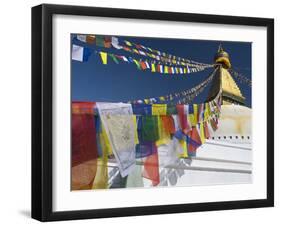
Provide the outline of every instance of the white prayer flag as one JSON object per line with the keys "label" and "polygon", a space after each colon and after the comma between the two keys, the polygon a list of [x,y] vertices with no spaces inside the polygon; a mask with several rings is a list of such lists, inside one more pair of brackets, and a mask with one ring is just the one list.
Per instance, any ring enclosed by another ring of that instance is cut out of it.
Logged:
{"label": "white prayer flag", "polygon": [[72,60],[74,60],[78,61],[83,62],[83,50],[84,48],[80,46],[76,45],[72,45]]}
{"label": "white prayer flag", "polygon": [[122,49],[123,47],[119,45],[119,41],[117,37],[112,37],[112,46],[117,49]]}

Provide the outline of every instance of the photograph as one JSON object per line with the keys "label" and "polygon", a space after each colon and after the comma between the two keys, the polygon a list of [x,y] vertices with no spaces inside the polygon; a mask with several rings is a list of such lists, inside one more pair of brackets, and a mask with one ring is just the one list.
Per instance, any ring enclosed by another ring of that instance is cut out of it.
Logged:
{"label": "photograph", "polygon": [[179,39],[173,38],[122,36],[111,34],[86,34],[71,33],[69,38],[71,70],[71,150],[58,150],[66,152],[70,151],[71,161],[71,182],[69,189],[74,192],[83,190],[118,189],[151,189],[177,187],[243,184],[251,184],[253,176],[252,167],[253,163],[252,150],[252,42],[221,40]]}

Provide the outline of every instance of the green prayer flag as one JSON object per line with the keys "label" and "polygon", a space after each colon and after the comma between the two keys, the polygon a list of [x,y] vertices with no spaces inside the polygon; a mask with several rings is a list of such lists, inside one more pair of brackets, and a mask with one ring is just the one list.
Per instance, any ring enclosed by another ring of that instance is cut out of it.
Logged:
{"label": "green prayer flag", "polygon": [[142,128],[141,133],[143,142],[144,141],[157,141],[159,138],[158,121],[158,117],[156,116],[142,116]]}
{"label": "green prayer flag", "polygon": [[118,64],[119,64],[119,62],[117,58],[116,58],[114,54],[110,54],[110,56],[115,63]]}
{"label": "green prayer flag", "polygon": [[96,45],[100,47],[104,47],[104,40],[103,36],[96,36]]}
{"label": "green prayer flag", "polygon": [[177,114],[177,112],[176,105],[167,105],[167,115],[170,115]]}

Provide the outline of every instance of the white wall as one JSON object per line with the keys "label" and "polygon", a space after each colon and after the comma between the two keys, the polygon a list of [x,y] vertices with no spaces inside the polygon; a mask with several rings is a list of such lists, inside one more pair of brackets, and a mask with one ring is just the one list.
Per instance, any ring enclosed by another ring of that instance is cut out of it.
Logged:
{"label": "white wall", "polygon": [[[27,217],[30,213],[30,166],[31,162],[30,125],[31,92],[30,61],[30,40],[31,26],[30,7],[42,2],[33,0],[23,1],[1,1],[1,36],[0,34],[1,46],[0,62],[1,72],[0,92],[1,104],[0,131],[1,149],[0,176],[1,180],[0,197],[0,219],[1,225],[34,225],[39,223]],[[194,1],[166,0],[157,1],[145,0],[108,0],[104,1],[100,0],[92,1],[64,0],[66,1],[46,1],[50,3],[128,8],[133,8],[200,13],[221,14],[262,17],[275,17],[276,36],[275,62],[280,61],[280,46],[281,34],[280,23],[281,19],[280,8],[276,0],[259,1],[232,0],[234,1],[218,0],[207,1],[199,0]],[[280,159],[280,139],[276,141],[276,169],[276,208],[225,211],[181,214],[108,219],[65,222],[54,224],[67,225],[91,225],[95,224],[102,225],[142,225],[160,222],[164,225],[178,224],[201,225],[240,225],[266,224],[270,221],[279,221],[278,214],[281,210],[280,187],[281,183],[280,176],[281,168],[278,159]],[[275,115],[281,115],[281,108],[277,104],[281,94],[280,87],[276,94],[276,100]],[[277,64],[275,75],[275,84],[281,84],[280,76],[281,72]],[[281,132],[276,130],[280,124],[280,117],[275,120],[276,137],[280,137]]]}

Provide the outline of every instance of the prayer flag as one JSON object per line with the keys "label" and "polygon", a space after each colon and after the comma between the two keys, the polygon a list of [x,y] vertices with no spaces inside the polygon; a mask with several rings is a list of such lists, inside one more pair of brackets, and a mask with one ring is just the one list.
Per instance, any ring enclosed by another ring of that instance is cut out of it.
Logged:
{"label": "prayer flag", "polygon": [[187,131],[191,128],[188,128],[187,119],[187,117],[185,113],[184,106],[184,105],[179,104],[175,107],[177,108],[178,116],[179,121],[181,129],[183,132],[186,131]]}
{"label": "prayer flag", "polygon": [[149,70],[150,66],[149,64],[146,60],[145,62],[146,66]]}
{"label": "prayer flag", "polygon": [[133,61],[136,65],[139,70],[141,70],[141,66],[139,62],[137,60],[133,59]]}
{"label": "prayer flag", "polygon": [[144,164],[143,177],[144,177],[151,180],[153,186],[157,186],[160,183],[159,168],[158,152],[155,153],[145,158],[147,159],[144,160]]}
{"label": "prayer flag", "polygon": [[142,166],[140,165],[136,165],[134,169],[127,177],[126,189],[127,188],[133,187],[131,188],[140,187],[144,187],[143,179],[142,174]]}
{"label": "prayer flag", "polygon": [[192,127],[192,130],[190,131],[189,142],[188,150],[192,151],[196,151],[196,150],[201,144],[201,140],[196,127]]}
{"label": "prayer flag", "polygon": [[194,123],[197,124],[198,122],[198,105],[197,104],[193,104],[194,115],[193,113],[194,117]]}
{"label": "prayer flag", "polygon": [[154,62],[152,65],[151,63],[151,72],[155,72],[156,70]]}
{"label": "prayer flag", "polygon": [[105,52],[100,52],[100,56],[103,64],[107,64],[107,53]]}
{"label": "prayer flag", "polygon": [[210,137],[210,135],[208,127],[208,123],[206,122],[204,122],[204,135],[206,139],[209,139]]}
{"label": "prayer flag", "polygon": [[158,146],[168,144],[170,141],[170,135],[166,129],[164,129],[163,121],[163,117],[161,116],[157,116],[158,126],[158,130],[159,138],[156,142],[157,147]]}
{"label": "prayer flag", "polygon": [[127,46],[132,46],[131,42],[127,41],[124,41]]}
{"label": "prayer flag", "polygon": [[162,73],[163,73],[163,65],[158,64],[157,67],[157,72]]}
{"label": "prayer flag", "polygon": [[165,104],[152,104],[152,115],[166,115],[167,113],[167,105]]}
{"label": "prayer flag", "polygon": [[[136,145],[136,158],[141,158],[149,156],[156,153],[157,151],[157,147],[155,143],[156,142],[143,141],[141,142],[140,143]],[[141,133],[141,131],[138,132]]]}
{"label": "prayer flag", "polygon": [[92,52],[89,48],[76,45],[73,44],[72,47],[72,60],[81,61],[79,62],[84,62],[88,61],[89,57],[90,57]]}
{"label": "prayer flag", "polygon": [[110,56],[115,63],[118,64],[119,64],[119,61],[118,61],[116,56],[114,54],[110,54]]}
{"label": "prayer flag", "polygon": [[94,44],[95,42],[95,36],[93,35],[87,35],[86,38],[86,42],[89,44]]}
{"label": "prayer flag", "polygon": [[146,56],[145,52],[144,52],[140,50],[138,51],[140,55]]}
{"label": "prayer flag", "polygon": [[104,40],[102,36],[98,35],[96,37],[96,45],[100,47],[104,47]]}
{"label": "prayer flag", "polygon": [[104,47],[107,48],[111,48],[111,38],[109,37],[104,37]]}
{"label": "prayer flag", "polygon": [[134,168],[135,164],[135,133],[133,112],[131,104],[117,103],[97,103],[98,112],[101,118],[107,136],[108,136],[110,144],[112,148],[113,153],[115,157],[122,177],[124,177],[128,175],[130,171]]}
{"label": "prayer flag", "polygon": [[119,41],[117,37],[112,37],[111,40],[112,46],[117,49],[122,49],[122,46],[119,45]]}
{"label": "prayer flag", "polygon": [[170,134],[174,134],[175,132],[175,126],[173,117],[171,115],[167,115],[165,116],[161,116],[162,118],[163,126],[166,131]]}
{"label": "prayer flag", "polygon": [[81,103],[73,103],[72,106],[72,166],[77,165],[89,160],[97,158],[96,132],[94,114],[93,108],[96,103],[90,102]]}
{"label": "prayer flag", "polygon": [[133,104],[132,106],[133,110],[133,114],[138,115],[152,115],[152,106],[147,104]]}
{"label": "prayer flag", "polygon": [[146,115],[141,117],[142,128],[141,133],[142,131],[141,135],[142,141],[157,141],[159,138],[158,124],[158,120],[157,116],[148,116]]}
{"label": "prayer flag", "polygon": [[202,145],[204,142],[205,144],[205,138],[204,123],[202,122],[200,122],[199,126],[200,132],[200,136]]}
{"label": "prayer flag", "polygon": [[88,102],[84,103],[72,103],[72,139],[71,171],[71,189],[76,190],[91,189],[92,184],[97,174],[97,161],[98,155],[96,135],[95,120],[93,112],[93,108],[95,103]]}
{"label": "prayer flag", "polygon": [[146,62],[141,61],[140,64],[142,70],[148,69],[147,68],[147,67],[145,63]]}
{"label": "prayer flag", "polygon": [[86,35],[78,35],[76,36],[79,41],[86,42]]}

